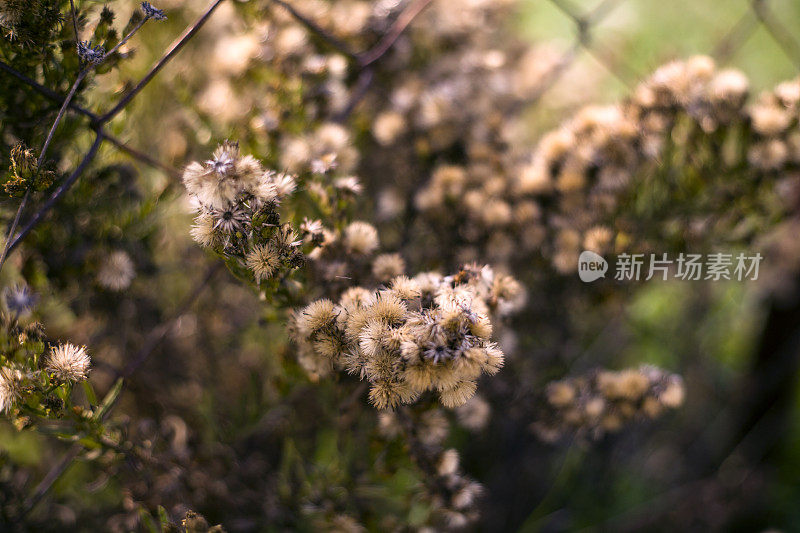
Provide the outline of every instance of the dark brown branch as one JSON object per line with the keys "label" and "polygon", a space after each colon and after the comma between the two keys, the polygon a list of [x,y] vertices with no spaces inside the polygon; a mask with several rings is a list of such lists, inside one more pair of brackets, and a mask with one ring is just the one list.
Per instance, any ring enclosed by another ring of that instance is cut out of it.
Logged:
{"label": "dark brown branch", "polygon": [[[47,98],[59,104],[64,104],[65,98],[49,88],[43,86],[32,79],[19,72],[7,64],[0,61],[0,69],[16,78]],[[87,117],[93,121],[97,121],[98,116],[74,102],[69,102],[69,108]]]}
{"label": "dark brown branch", "polygon": [[386,54],[400,36],[411,23],[428,5],[432,3],[432,0],[415,0],[401,13],[380,41],[372,48],[366,52],[359,55],[358,59],[361,67],[364,68],[374,63]]}
{"label": "dark brown branch", "polygon": [[186,28],[183,34],[171,45],[166,53],[155,63],[144,77],[111,109],[98,118],[98,123],[104,124],[111,120],[127,106],[139,92],[147,86],[158,73],[185,45],[203,26],[208,20],[215,10],[224,0],[215,0],[203,14],[193,24]]}
{"label": "dark brown branch", "polygon": [[290,4],[282,0],[271,0],[276,4],[288,11],[292,17],[321,39],[341,53],[353,60],[357,60],[357,56],[349,48],[349,46],[322,28],[313,21],[304,15],[300,13]]}
{"label": "dark brown branch", "polygon": [[42,220],[52,207],[56,204],[78,179],[95,157],[103,139],[102,135],[98,134],[93,144],[78,166],[73,172],[53,193],[46,203],[39,208],[25,227],[13,239],[8,246],[9,255],[14,249]]}
{"label": "dark brown branch", "polygon": [[76,443],[65,453],[56,465],[54,465],[34,490],[34,492],[29,498],[25,500],[19,515],[16,519],[20,521],[32,511],[34,507],[38,504],[55,483],[65,472],[72,463],[78,456],[84,447]]}
{"label": "dark brown branch", "polygon": [[153,158],[141,151],[129,146],[119,139],[108,134],[102,129],[99,134],[112,145],[133,158],[154,168],[156,168],[164,172],[168,175],[174,178],[180,178],[180,172],[174,168]]}
{"label": "dark brown branch", "polygon": [[334,117],[334,121],[340,123],[344,122],[352,113],[356,107],[366,95],[374,80],[374,70],[369,67],[361,72],[356,82],[349,100],[345,108]]}
{"label": "dark brown branch", "polygon": [[70,6],[71,16],[76,45],[78,44],[80,40],[77,22],[77,16],[75,7],[74,0],[70,0]]}
{"label": "dark brown branch", "polygon": [[[152,330],[146,339],[143,347],[125,369],[119,373],[119,377],[129,377],[141,366],[160,344],[181,316],[186,313],[205,289],[211,279],[220,269],[224,263],[216,262],[208,271],[195,288],[183,301],[169,319]],[[80,444],[76,443],[64,454],[57,464],[53,466],[36,488],[31,496],[24,503],[18,520],[24,518],[42,499],[78,456],[83,449]],[[104,420],[108,417],[114,406],[105,411]]]}
{"label": "dark brown branch", "polygon": [[758,20],[752,16],[749,11],[744,13],[730,31],[721,39],[718,42],[711,54],[711,56],[720,63],[726,63],[753,33],[758,26]]}
{"label": "dark brown branch", "polygon": [[769,8],[765,0],[753,0],[752,7],[756,15],[761,22],[787,56],[794,64],[796,67],[800,68],[800,43],[793,37],[792,32],[787,29]]}
{"label": "dark brown branch", "polygon": [[205,289],[212,278],[222,267],[225,263],[218,261],[210,267],[205,275],[194,290],[190,293],[173,313],[170,318],[152,330],[146,339],[142,348],[136,355],[124,368],[118,375],[126,378],[131,376],[149,357],[155,351],[166,336],[173,328],[180,317],[185,314]]}
{"label": "dark brown branch", "polygon": [[[131,147],[119,139],[95,125],[95,130],[100,132],[104,138],[116,147],[130,156],[146,164],[159,169],[174,177],[179,176],[179,172],[175,169],[164,163],[158,161],[139,150]],[[56,103],[63,104],[65,98],[50,89],[45,87],[4,63],[0,61],[0,69],[13,76],[42,95]],[[74,102],[70,100],[68,108],[74,111],[89,118],[93,123],[98,124],[99,118],[96,114]]]}

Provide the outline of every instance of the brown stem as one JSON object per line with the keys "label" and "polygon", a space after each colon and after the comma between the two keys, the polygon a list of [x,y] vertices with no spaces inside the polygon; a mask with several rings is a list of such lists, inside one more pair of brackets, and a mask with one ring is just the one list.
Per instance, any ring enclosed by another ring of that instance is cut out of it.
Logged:
{"label": "brown stem", "polygon": [[344,42],[340,40],[322,28],[306,16],[300,13],[290,4],[282,0],[271,0],[286,10],[299,22],[309,30],[338,51],[351,59],[357,59],[357,57]]}
{"label": "brown stem", "polygon": [[362,68],[366,67],[377,61],[386,54],[400,36],[411,23],[433,0],[415,0],[401,13],[380,41],[371,49],[364,53],[359,55],[359,63]]}
{"label": "brown stem", "polygon": [[63,196],[68,191],[78,178],[85,170],[94,158],[101,144],[103,139],[102,135],[98,134],[90,149],[73,173],[56,189],[46,203],[39,208],[25,227],[13,239],[7,247],[7,254],[10,254],[13,250],[42,220],[47,213]]}
{"label": "brown stem", "polygon": [[127,106],[133,99],[155,76],[185,45],[202,27],[208,20],[215,10],[224,0],[215,0],[199,18],[193,24],[186,28],[183,34],[172,44],[164,55],[155,63],[144,77],[111,109],[98,118],[98,123],[104,124],[111,120]]}

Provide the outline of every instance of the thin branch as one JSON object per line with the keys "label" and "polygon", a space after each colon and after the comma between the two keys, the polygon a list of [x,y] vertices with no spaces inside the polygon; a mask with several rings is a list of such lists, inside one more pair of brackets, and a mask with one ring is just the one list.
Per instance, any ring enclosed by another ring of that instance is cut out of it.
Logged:
{"label": "thin branch", "polygon": [[38,504],[55,483],[65,472],[72,463],[78,456],[84,447],[76,443],[64,454],[57,464],[53,466],[47,474],[37,486],[31,496],[25,500],[19,515],[16,519],[20,521],[32,511],[34,507]]}
{"label": "thin branch", "polygon": [[77,18],[76,11],[74,3],[74,0],[70,0],[70,7],[74,33],[76,46],[80,40],[77,22]]}
{"label": "thin branch", "polygon": [[[54,91],[38,83],[34,80],[21,73],[6,63],[0,61],[0,69],[11,75],[54,102],[62,104],[66,99]],[[97,115],[74,102],[69,102],[69,108],[85,116],[94,121],[98,119]]]}
{"label": "thin branch", "polygon": [[129,362],[119,374],[119,377],[130,377],[152,354],[172,329],[180,317],[185,314],[205,289],[212,278],[222,267],[224,263],[220,261],[216,261],[208,270],[194,290],[190,293],[173,313],[170,318],[152,330],[145,341],[143,346],[133,359]]}
{"label": "thin branch", "polygon": [[204,13],[200,16],[198,20],[188,27],[180,37],[171,45],[166,53],[155,63],[144,77],[111,109],[98,118],[98,123],[104,124],[111,120],[127,106],[133,99],[155,76],[183,47],[202,27],[207,21],[215,9],[225,0],[215,0]]}
{"label": "thin branch", "polygon": [[91,67],[87,67],[79,73],[68,94],[63,102],[55,119],[49,131],[42,148],[37,163],[37,173],[40,169],[45,159],[46,153],[53,139],[56,129],[66,112],[67,107],[72,100],[76,92],[78,87],[91,69]]}
{"label": "thin branch", "polygon": [[350,50],[349,46],[322,28],[313,21],[304,15],[300,13],[291,5],[283,0],[272,0],[273,3],[277,4],[287,10],[290,14],[294,18],[314,34],[341,53],[353,60],[358,60],[357,55]]}
{"label": "thin branch", "polygon": [[433,0],[415,0],[401,13],[380,41],[371,49],[366,52],[359,55],[359,63],[362,68],[369,66],[384,56],[400,36],[411,23]]}
{"label": "thin branch", "polygon": [[133,29],[108,52],[104,55],[101,61],[103,61],[112,55],[128,41],[151,17],[145,16]]}
{"label": "thin branch", "polygon": [[[177,170],[148,156],[142,152],[129,146],[125,143],[98,126],[98,115],[74,102],[74,100],[69,102],[68,108],[80,114],[89,118],[95,125],[95,130],[101,133],[103,137],[116,147],[134,158],[139,160],[144,163],[164,171],[173,176],[178,176],[179,174]],[[19,72],[12,67],[0,61],[0,69],[6,72],[47,98],[62,105],[65,100],[61,95]]]}
{"label": "thin branch", "polygon": [[93,144],[78,166],[73,172],[53,193],[46,203],[40,207],[28,223],[13,239],[8,246],[7,253],[11,253],[14,249],[42,220],[47,213],[63,196],[71,187],[78,178],[85,170],[95,157],[104,137],[98,133]]}
{"label": "thin branch", "polygon": [[[37,161],[37,166],[36,173],[40,172],[45,159],[48,148],[51,143],[58,125],[65,114],[70,101],[72,101],[78,87],[88,73],[90,68],[86,68],[79,73],[68,94],[61,106],[57,115],[48,133]],[[17,210],[14,220],[9,229],[0,259],[0,269],[1,271],[10,250],[11,239],[15,234],[21,215],[29,199],[31,190],[30,184]]]}
{"label": "thin branch", "polygon": [[758,22],[749,11],[746,11],[729,32],[722,38],[718,42],[710,55],[720,63],[726,63],[753,33],[758,26]]}
{"label": "thin branch", "polygon": [[356,82],[349,100],[345,108],[333,118],[334,122],[342,123],[351,115],[355,108],[366,95],[374,80],[374,69],[370,67],[366,67],[360,74]]}
{"label": "thin branch", "polygon": [[27,204],[32,190],[28,188],[17,210],[13,221],[8,231],[2,253],[0,256],[0,269],[1,271],[9,252],[11,239],[17,228],[23,211]]}
{"label": "thin branch", "polygon": [[141,151],[129,146],[119,139],[109,134],[101,129],[99,134],[112,145],[133,158],[154,168],[156,168],[164,172],[168,175],[174,178],[180,178],[181,175],[179,171],[172,167],[155,159]]}

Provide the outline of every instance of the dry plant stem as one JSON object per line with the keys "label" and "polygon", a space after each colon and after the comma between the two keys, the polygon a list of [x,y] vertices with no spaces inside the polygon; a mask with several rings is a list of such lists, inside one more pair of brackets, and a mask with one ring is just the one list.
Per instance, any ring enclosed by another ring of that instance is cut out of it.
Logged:
{"label": "dry plant stem", "polygon": [[749,12],[745,12],[731,30],[717,44],[714,48],[711,54],[720,64],[727,63],[758,28],[758,21],[751,16]]}
{"label": "dry plant stem", "polygon": [[224,0],[215,0],[198,19],[198,20],[188,27],[180,37],[174,41],[165,54],[155,63],[144,77],[111,109],[98,118],[98,124],[104,124],[111,120],[125,108],[133,99],[155,76],[184,46],[202,27],[207,21],[216,9]]}
{"label": "dry plant stem", "polygon": [[[139,150],[132,148],[122,141],[96,125],[96,130],[109,142],[116,147],[130,156],[148,165],[161,170],[174,177],[179,177],[180,173],[175,169],[166,164],[156,160]],[[65,99],[58,94],[20,73],[8,65],[0,61],[0,69],[13,76],[47,98],[59,104],[63,103]],[[98,123],[98,116],[94,113],[72,101],[68,105],[69,109],[89,118],[94,123]]]}
{"label": "dry plant stem", "polygon": [[80,40],[79,37],[79,33],[77,23],[77,18],[76,11],[74,3],[74,0],[70,0],[70,8],[73,27],[76,43]]}
{"label": "dry plant stem", "polygon": [[[92,118],[92,126],[97,135],[94,144],[74,173],[56,190],[51,198],[34,216],[29,224],[12,240],[22,212],[28,200],[30,191],[26,192],[10,229],[0,261],[0,271],[8,255],[13,249],[41,220],[46,213],[71,186],[92,160],[103,140],[112,138],[103,132],[103,126],[127,105],[205,23],[219,4],[225,0],[215,0],[202,16],[182,34],[170,48],[137,85],[111,110],[100,117],[80,108],[84,114]],[[104,55],[101,61],[82,70],[62,104],[57,117],[49,133],[39,157],[39,167],[43,161],[48,147],[58,124],[69,106],[77,88],[91,69],[114,53],[138,31],[150,17],[146,17],[135,27],[108,53]],[[56,94],[15,71],[3,63],[2,68],[22,81],[27,83],[49,97],[55,99],[59,98]],[[162,168],[160,164],[138,152],[129,149],[121,142],[114,140],[113,144],[119,148],[143,160],[149,164]],[[74,27],[77,31],[77,22]]]}
{"label": "dry plant stem", "polygon": [[53,467],[36,487],[33,493],[24,503],[17,520],[19,522],[26,517],[41,500],[55,483],[59,479],[78,456],[83,448],[81,445],[76,443],[64,454],[57,464]]}
{"label": "dry plant stem", "polygon": [[143,346],[133,359],[129,362],[119,374],[119,377],[129,378],[149,357],[156,349],[175,325],[179,318],[186,313],[203,292],[214,275],[224,266],[224,262],[219,261],[215,261],[193,291],[188,295],[171,316],[170,318],[152,330],[145,341]]}
{"label": "dry plant stem", "polygon": [[[127,34],[109,53],[105,54],[99,62],[88,66],[81,70],[63,102],[55,119],[49,131],[39,155],[37,162],[37,172],[40,171],[45,160],[47,151],[53,139],[57,129],[75,95],[78,88],[89,72],[96,66],[103,62],[121,47],[125,43],[150,19],[146,16],[142,21]],[[7,236],[2,255],[0,255],[0,270],[1,272],[10,250],[11,238],[15,233],[22,213],[30,196],[30,189],[29,187],[21,202]],[[78,38],[77,29],[77,24],[75,20],[74,4],[71,2],[72,13],[75,26],[75,30],[76,42]],[[98,134],[96,142],[102,140],[101,136]]]}
{"label": "dry plant stem", "polygon": [[354,89],[346,106],[338,115],[334,117],[334,121],[338,123],[343,123],[352,113],[356,107],[366,95],[374,80],[374,68],[368,67],[361,72],[356,82]]}
{"label": "dry plant stem", "polygon": [[357,60],[357,56],[349,48],[346,44],[323,29],[310,19],[297,11],[293,6],[282,0],[271,0],[275,3],[287,10],[294,18],[308,29],[341,53],[352,59]]}
{"label": "dry plant stem", "polygon": [[409,448],[409,452],[412,458],[420,469],[434,477],[436,476],[436,466],[425,447],[415,435],[415,430],[416,426],[413,415],[409,406],[402,406],[395,411],[398,420],[404,432]]}
{"label": "dry plant stem", "polygon": [[13,239],[8,246],[7,253],[11,253],[14,249],[41,221],[47,213],[61,198],[66,193],[95,157],[104,137],[98,134],[89,150],[73,173],[56,189],[46,203],[39,208],[28,223]]}
{"label": "dry plant stem", "polygon": [[[58,125],[63,117],[70,102],[74,96],[78,87],[88,73],[90,68],[86,68],[79,73],[60,109],[55,120],[50,129],[44,143],[37,161],[37,172],[40,171],[48,149]],[[30,186],[26,192],[19,206],[12,224],[8,232],[3,251],[0,257],[0,270],[2,270],[10,249],[11,239],[15,233],[22,213],[30,196]]]}
{"label": "dry plant stem", "polygon": [[[0,61],[0,69],[11,75],[27,85],[47,98],[59,104],[64,104],[65,98],[49,88],[45,87],[6,64]],[[91,120],[96,121],[98,116],[74,102],[69,102],[68,108],[81,114],[87,117]]]}
{"label": "dry plant stem", "polygon": [[377,45],[368,51],[360,55],[358,59],[361,67],[364,68],[375,62],[385,55],[399,37],[411,23],[433,0],[415,0],[401,13],[387,32]]}
{"label": "dry plant stem", "polygon": [[121,41],[117,43],[117,45],[104,55],[100,62],[105,61],[109,57],[115,53],[119,48],[129,41],[129,40],[149,19],[149,17],[144,17]]}
{"label": "dry plant stem", "polygon": [[177,170],[153,158],[141,151],[134,148],[130,147],[121,140],[107,134],[104,130],[100,130],[98,133],[106,140],[114,146],[131,157],[159,170],[176,179],[180,178],[180,172]]}
{"label": "dry plant stem", "polygon": [[81,71],[73,84],[58,113],[56,118],[49,131],[42,148],[37,163],[37,171],[40,169],[45,159],[46,153],[53,138],[56,130],[76,92],[78,87],[91,69],[91,67],[87,67]]}

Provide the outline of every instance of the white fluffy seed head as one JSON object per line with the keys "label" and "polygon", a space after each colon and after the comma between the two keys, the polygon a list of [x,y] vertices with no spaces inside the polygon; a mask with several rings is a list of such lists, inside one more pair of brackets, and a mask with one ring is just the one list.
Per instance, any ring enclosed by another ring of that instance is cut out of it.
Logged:
{"label": "white fluffy seed head", "polygon": [[57,379],[63,381],[76,382],[86,379],[90,368],[91,361],[85,346],[77,346],[70,343],[66,343],[58,346],[52,347],[50,353],[45,362],[45,369],[49,372]]}
{"label": "white fluffy seed head", "polygon": [[368,223],[361,221],[355,221],[346,227],[344,233],[344,244],[348,251],[355,254],[364,255],[370,254],[376,250],[379,244],[378,233],[375,227]]}

